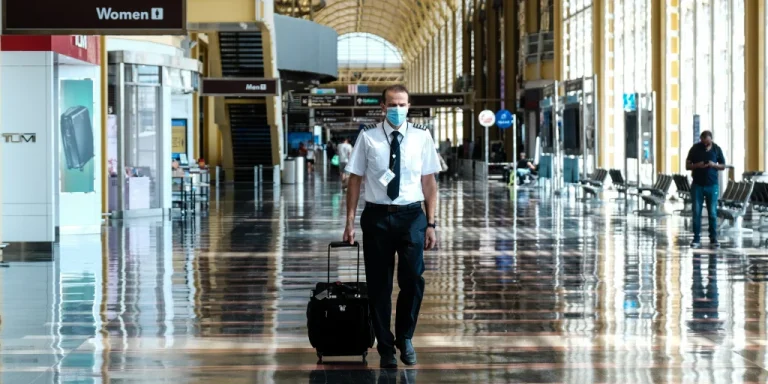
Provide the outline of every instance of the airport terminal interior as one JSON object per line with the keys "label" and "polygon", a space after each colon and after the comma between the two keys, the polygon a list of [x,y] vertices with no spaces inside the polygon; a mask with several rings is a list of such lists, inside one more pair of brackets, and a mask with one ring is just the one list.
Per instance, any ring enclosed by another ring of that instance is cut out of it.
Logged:
{"label": "airport terminal interior", "polygon": [[[125,1],[107,0],[95,10],[89,1],[3,0],[0,49],[0,383],[768,383],[768,292],[767,21],[765,1],[748,0],[146,0],[127,7]],[[414,209],[435,213],[416,234],[398,256],[392,299],[392,323],[404,313],[393,302],[414,292],[407,270],[424,237],[436,233],[437,246],[423,252],[423,298],[411,342],[419,360],[408,362],[403,334],[398,334],[395,363],[372,339],[379,320],[369,273],[354,247],[343,247],[349,195],[354,196],[361,178],[345,174],[347,144],[374,159],[389,163],[390,182],[365,174],[354,223],[365,261],[386,252],[390,236],[361,225],[362,210],[396,216],[406,209],[388,191],[394,181],[402,192],[437,184],[436,200],[425,192]],[[408,118],[403,144],[361,148],[400,118]],[[418,183],[404,175],[429,158],[438,161],[436,173],[425,172]],[[409,106],[402,116],[390,96],[407,87]],[[392,205],[370,200],[375,187],[385,191]],[[408,140],[420,138],[435,146],[419,153]]]}

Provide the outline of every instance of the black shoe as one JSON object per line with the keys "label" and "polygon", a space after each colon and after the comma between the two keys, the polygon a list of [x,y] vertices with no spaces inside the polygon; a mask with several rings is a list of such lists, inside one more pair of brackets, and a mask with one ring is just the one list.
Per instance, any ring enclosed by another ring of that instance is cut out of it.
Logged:
{"label": "black shoe", "polygon": [[403,341],[398,343],[398,348],[400,351],[400,359],[404,364],[409,365],[415,365],[417,361],[416,358],[416,353],[413,347],[411,339],[406,339]]}
{"label": "black shoe", "polygon": [[710,243],[710,248],[713,249],[719,249],[721,247],[719,242],[716,240],[711,240]]}
{"label": "black shoe", "polygon": [[380,358],[380,367],[383,368],[387,369],[392,368],[397,368],[397,360],[394,354],[382,354]]}

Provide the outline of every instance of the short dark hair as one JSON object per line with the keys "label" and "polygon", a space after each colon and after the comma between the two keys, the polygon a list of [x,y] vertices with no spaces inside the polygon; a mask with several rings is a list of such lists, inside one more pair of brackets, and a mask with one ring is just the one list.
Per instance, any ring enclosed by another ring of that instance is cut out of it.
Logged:
{"label": "short dark hair", "polygon": [[396,85],[392,85],[388,86],[383,90],[381,98],[381,102],[382,104],[386,104],[386,94],[389,92],[401,93],[405,93],[408,97],[409,103],[410,101],[410,95],[408,90],[405,85],[399,84],[394,84]]}
{"label": "short dark hair", "polygon": [[712,132],[708,130],[704,130],[706,131],[701,132],[700,137],[701,139],[708,138],[712,139],[713,137]]}

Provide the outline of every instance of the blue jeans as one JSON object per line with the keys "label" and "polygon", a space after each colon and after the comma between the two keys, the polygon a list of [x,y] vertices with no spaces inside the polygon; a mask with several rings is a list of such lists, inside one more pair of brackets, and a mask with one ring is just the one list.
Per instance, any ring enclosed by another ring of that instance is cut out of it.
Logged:
{"label": "blue jeans", "polygon": [[693,223],[694,241],[700,241],[702,208],[705,202],[707,207],[709,224],[709,236],[711,241],[716,241],[717,237],[717,208],[719,193],[719,185],[704,186],[693,184],[691,187],[691,192],[693,216]]}

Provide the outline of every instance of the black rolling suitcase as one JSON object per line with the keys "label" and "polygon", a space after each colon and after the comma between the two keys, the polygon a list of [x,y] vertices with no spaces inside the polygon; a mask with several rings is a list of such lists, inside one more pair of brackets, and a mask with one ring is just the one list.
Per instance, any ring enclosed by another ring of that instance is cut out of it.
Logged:
{"label": "black rolling suitcase", "polygon": [[[311,291],[311,296],[307,311],[308,331],[309,339],[312,347],[316,349],[320,364],[324,356],[361,356],[365,364],[368,350],[374,344],[374,337],[369,310],[367,290],[367,284],[359,282],[360,256],[360,246],[356,241],[353,245],[343,242],[334,242],[328,246],[328,261],[327,282],[317,283],[315,289]],[[355,283],[330,282],[330,262],[331,250],[344,247],[357,247],[357,279]]]}
{"label": "black rolling suitcase", "polygon": [[67,169],[79,169],[82,171],[86,164],[94,157],[93,130],[89,113],[87,108],[83,106],[70,107],[61,117],[60,122],[61,137],[63,145],[67,167]]}

